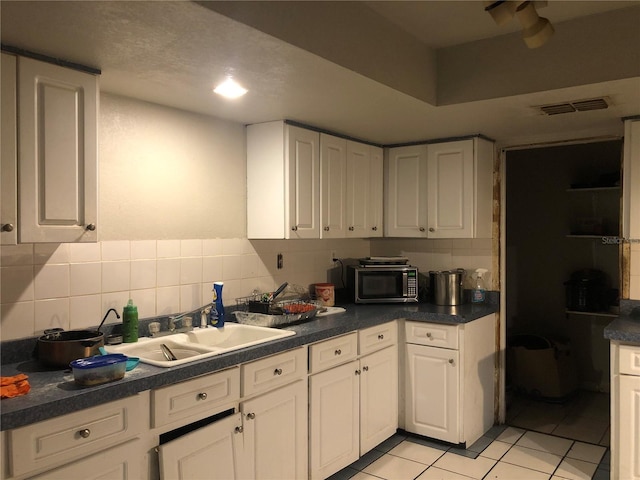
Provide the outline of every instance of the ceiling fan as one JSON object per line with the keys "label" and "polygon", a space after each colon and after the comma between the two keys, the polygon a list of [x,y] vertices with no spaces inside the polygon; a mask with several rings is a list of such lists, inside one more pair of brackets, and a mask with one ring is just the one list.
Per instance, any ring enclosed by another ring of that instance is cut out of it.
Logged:
{"label": "ceiling fan", "polygon": [[525,43],[529,49],[537,48],[545,44],[554,33],[554,29],[548,19],[538,15],[537,11],[537,7],[541,8],[547,6],[547,1],[542,1],[492,0],[484,1],[485,9],[499,26],[504,25],[516,15],[522,27],[522,36]]}

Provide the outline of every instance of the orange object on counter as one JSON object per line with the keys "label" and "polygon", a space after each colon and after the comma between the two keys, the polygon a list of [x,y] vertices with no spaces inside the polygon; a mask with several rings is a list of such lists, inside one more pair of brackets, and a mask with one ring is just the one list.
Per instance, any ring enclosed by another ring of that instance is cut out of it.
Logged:
{"label": "orange object on counter", "polygon": [[0,377],[0,398],[10,398],[27,394],[30,390],[30,385],[28,381],[28,376],[23,374],[19,374],[11,377]]}

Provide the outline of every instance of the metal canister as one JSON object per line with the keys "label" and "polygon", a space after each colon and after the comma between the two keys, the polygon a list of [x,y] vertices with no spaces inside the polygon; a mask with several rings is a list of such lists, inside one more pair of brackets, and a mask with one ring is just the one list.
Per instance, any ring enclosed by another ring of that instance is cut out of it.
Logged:
{"label": "metal canister", "polygon": [[442,271],[429,271],[431,295],[432,302],[437,305],[461,305],[463,302],[463,282],[465,270],[459,267],[458,269]]}

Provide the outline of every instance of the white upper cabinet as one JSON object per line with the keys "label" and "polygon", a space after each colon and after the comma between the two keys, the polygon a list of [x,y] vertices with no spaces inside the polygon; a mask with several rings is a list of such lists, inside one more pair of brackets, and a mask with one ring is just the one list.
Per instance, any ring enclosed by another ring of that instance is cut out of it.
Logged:
{"label": "white upper cabinet", "polygon": [[320,177],[319,133],[286,124],[280,121],[251,125],[247,126],[247,237],[252,239],[320,238]]}
{"label": "white upper cabinet", "polygon": [[493,180],[493,144],[480,137],[466,140],[395,148],[388,150],[388,174],[386,236],[440,238],[491,238]]}
{"label": "white upper cabinet", "polygon": [[382,149],[377,147],[353,141],[347,141],[347,187],[346,218],[347,226],[346,237],[353,238],[382,237],[382,216],[383,162]]}
{"label": "white upper cabinet", "polygon": [[247,126],[247,236],[251,239],[327,238],[361,238],[382,236],[382,202],[383,164],[381,148],[294,126],[280,121]]}
{"label": "white upper cabinet", "polygon": [[16,82],[17,60],[15,56],[2,53],[1,60],[1,95],[0,99],[1,113],[1,139],[0,146],[1,150],[0,157],[0,191],[2,195],[0,206],[0,235],[1,245],[17,244],[17,97]]}
{"label": "white upper cabinet", "polygon": [[97,210],[98,188],[97,141],[98,81],[94,75],[18,56],[18,97],[17,101],[18,119],[18,240],[25,243],[34,242],[97,242]]}
{"label": "white upper cabinet", "polygon": [[384,235],[390,237],[427,237],[427,147],[423,145],[389,148],[386,166],[385,220]]}
{"label": "white upper cabinet", "polygon": [[346,216],[347,210],[346,206],[347,192],[347,140],[322,133],[320,137],[320,173],[321,223],[322,227],[321,236],[325,238],[344,238],[346,234]]}

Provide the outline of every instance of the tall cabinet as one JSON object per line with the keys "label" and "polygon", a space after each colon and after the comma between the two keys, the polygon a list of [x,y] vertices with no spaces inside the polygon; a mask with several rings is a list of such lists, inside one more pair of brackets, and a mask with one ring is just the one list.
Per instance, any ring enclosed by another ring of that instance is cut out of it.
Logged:
{"label": "tall cabinet", "polygon": [[393,148],[388,150],[385,167],[386,175],[385,210],[385,236],[399,237],[444,238],[491,238],[493,184],[493,164],[494,150],[493,143],[479,137],[464,140]]}
{"label": "tall cabinet", "polygon": [[2,159],[2,243],[73,242],[93,242],[97,240],[97,207],[98,191],[97,138],[98,81],[95,75],[31,59],[2,53],[2,126],[3,136]]}

